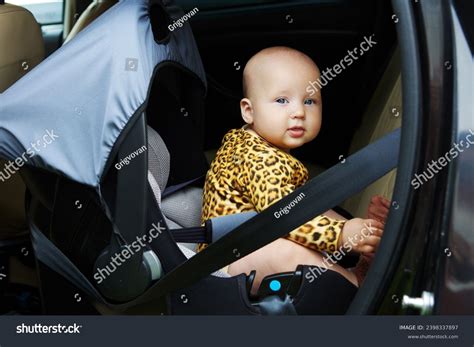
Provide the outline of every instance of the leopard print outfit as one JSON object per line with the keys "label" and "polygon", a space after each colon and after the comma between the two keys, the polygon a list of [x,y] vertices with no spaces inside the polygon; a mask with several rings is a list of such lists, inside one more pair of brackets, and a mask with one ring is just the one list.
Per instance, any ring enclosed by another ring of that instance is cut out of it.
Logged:
{"label": "leopard print outfit", "polygon": [[[284,152],[257,135],[249,132],[243,128],[231,130],[225,135],[221,146],[206,176],[201,223],[212,218],[232,214],[251,211],[260,212],[305,183],[308,178],[308,171],[302,163],[289,154]],[[345,222],[333,219],[324,215],[320,215],[286,235],[286,238],[313,250],[332,252],[336,251],[338,240]],[[199,244],[198,252],[205,248],[207,244]]]}

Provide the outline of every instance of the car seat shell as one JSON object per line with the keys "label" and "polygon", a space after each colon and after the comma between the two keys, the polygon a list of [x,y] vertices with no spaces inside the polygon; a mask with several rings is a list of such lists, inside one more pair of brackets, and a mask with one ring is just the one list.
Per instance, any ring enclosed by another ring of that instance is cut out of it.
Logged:
{"label": "car seat shell", "polygon": [[[0,156],[10,160],[20,157],[47,129],[59,136],[57,146],[52,145],[29,158],[30,165],[63,175],[77,182],[94,187],[98,187],[113,146],[125,126],[140,107],[146,103],[149,88],[157,65],[166,61],[174,62],[187,68],[195,74],[205,83],[205,74],[189,25],[173,32],[166,45],[156,44],[149,20],[147,1],[121,1],[80,33],[68,44],[61,48],[0,96]],[[171,16],[179,16],[178,8],[171,6],[167,9]]]}

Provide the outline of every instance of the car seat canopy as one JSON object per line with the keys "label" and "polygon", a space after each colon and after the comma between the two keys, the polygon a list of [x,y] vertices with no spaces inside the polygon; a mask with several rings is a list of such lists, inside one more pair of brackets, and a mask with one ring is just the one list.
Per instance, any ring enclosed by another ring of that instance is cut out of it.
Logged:
{"label": "car seat canopy", "polygon": [[[72,40],[0,95],[0,157],[13,161],[18,158],[26,158],[28,165],[63,175],[76,182],[94,187],[98,187],[113,148],[122,132],[135,114],[142,113],[150,95],[150,88],[161,63],[170,62],[179,65],[193,74],[205,84],[205,74],[191,30],[188,25],[167,34],[167,38],[157,41],[152,26],[169,24],[165,23],[154,23],[149,14],[149,2],[145,0],[124,1],[120,2],[95,21]],[[177,19],[182,15],[182,11],[168,1],[162,7],[170,18]],[[51,142],[51,132],[56,138]],[[153,4],[162,2],[149,1]]]}

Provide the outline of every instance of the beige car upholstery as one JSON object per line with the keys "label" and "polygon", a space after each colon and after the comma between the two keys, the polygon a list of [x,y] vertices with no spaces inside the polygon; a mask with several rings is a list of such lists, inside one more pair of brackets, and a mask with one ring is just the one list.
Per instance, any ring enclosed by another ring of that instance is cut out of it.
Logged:
{"label": "beige car upholstery", "polygon": [[[390,132],[401,126],[402,110],[402,98],[400,68],[400,58],[398,48],[394,54],[370,102],[359,129],[356,133],[352,142],[350,152],[353,153]],[[347,210],[356,217],[365,217],[368,204],[372,196],[377,195],[382,195],[391,200],[396,176],[396,170],[393,170],[369,186],[360,193],[345,201],[341,206]]]}
{"label": "beige car upholstery", "polygon": [[86,9],[82,14],[74,25],[66,39],[65,38],[64,44],[72,39],[81,31],[86,27],[93,21],[118,2],[117,0],[94,0]]}
{"label": "beige car upholstery", "polygon": [[9,4],[0,5],[0,94],[40,62],[44,59],[44,46],[41,29],[31,13],[27,10],[21,7]]}
{"label": "beige car upholstery", "polygon": [[76,20],[78,17],[78,15],[76,11],[76,0],[64,0],[64,12],[63,33],[63,42],[64,42],[72,29]]}
{"label": "beige car upholstery", "polygon": [[[40,27],[30,12],[22,7],[9,4],[0,4],[0,93],[2,93],[19,79],[44,59],[44,44]],[[28,231],[24,211],[24,201],[25,187],[18,172],[5,181],[0,180],[0,240],[17,236]],[[5,170],[5,161],[0,159],[0,170]]]}

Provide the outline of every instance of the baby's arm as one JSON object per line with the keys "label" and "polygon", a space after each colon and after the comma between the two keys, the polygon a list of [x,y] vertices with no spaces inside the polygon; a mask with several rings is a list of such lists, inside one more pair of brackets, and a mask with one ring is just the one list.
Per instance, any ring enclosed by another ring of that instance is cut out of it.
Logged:
{"label": "baby's arm", "polygon": [[346,220],[346,218],[342,216],[333,210],[331,209],[327,211],[322,214],[333,219],[340,220]]}
{"label": "baby's arm", "polygon": [[[262,163],[256,161],[248,160],[243,167],[246,167],[241,176],[237,180],[240,184],[240,190],[245,190],[247,194],[258,213],[262,211],[285,196],[292,192],[297,188],[292,182],[292,177],[288,170],[278,170],[278,175],[273,170],[269,170],[264,173],[266,176],[262,176]],[[339,238],[345,223],[345,219],[338,220],[330,217],[329,215],[340,216],[330,209],[328,215],[320,215],[286,235],[285,238],[312,250],[332,252],[336,251]],[[276,162],[279,158],[273,158],[274,153],[268,152],[262,161]],[[262,160],[262,153],[260,157]]]}

